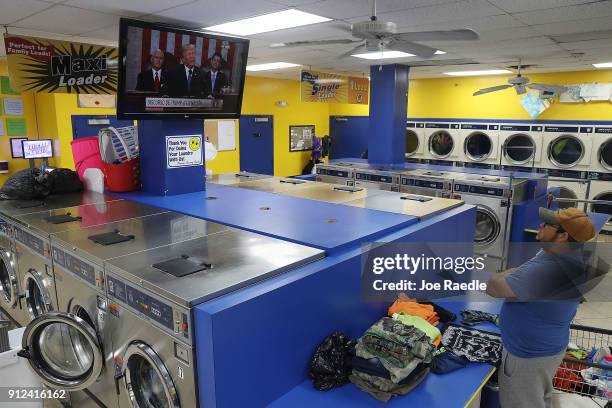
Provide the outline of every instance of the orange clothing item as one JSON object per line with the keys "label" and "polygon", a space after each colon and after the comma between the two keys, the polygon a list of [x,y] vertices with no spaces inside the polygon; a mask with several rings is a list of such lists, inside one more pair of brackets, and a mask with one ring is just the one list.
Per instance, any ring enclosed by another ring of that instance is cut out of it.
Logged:
{"label": "orange clothing item", "polygon": [[391,317],[394,313],[402,313],[409,315],[420,317],[428,321],[433,324],[430,319],[437,320],[437,314],[436,314],[432,305],[426,305],[417,303],[415,300],[409,298],[403,293],[399,295],[397,300],[389,307],[387,315]]}
{"label": "orange clothing item", "polygon": [[441,341],[441,336],[437,336],[439,337],[436,337],[436,339],[434,339],[432,343],[434,344],[434,346],[438,347]]}

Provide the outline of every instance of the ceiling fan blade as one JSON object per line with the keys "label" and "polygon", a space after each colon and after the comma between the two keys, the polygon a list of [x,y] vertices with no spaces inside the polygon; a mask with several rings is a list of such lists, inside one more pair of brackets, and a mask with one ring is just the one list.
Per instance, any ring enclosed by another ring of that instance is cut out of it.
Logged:
{"label": "ceiling fan blade", "polygon": [[476,31],[469,29],[458,29],[456,30],[439,30],[433,31],[411,32],[399,33],[394,35],[394,37],[407,41],[443,41],[478,40],[480,37]]}
{"label": "ceiling fan blade", "polygon": [[422,58],[426,59],[430,58],[434,55],[437,50],[436,48],[433,48],[423,45],[407,41],[404,41],[393,37],[387,47],[388,51],[389,50],[399,51],[409,53]]}
{"label": "ceiling fan blade", "polygon": [[361,41],[361,43],[355,47],[344,53],[339,56],[339,58],[345,58],[358,53],[364,53],[371,52],[367,50],[367,48],[365,42]]}
{"label": "ceiling fan blade", "polygon": [[341,20],[335,20],[335,21],[328,23],[327,26],[330,27],[336,28],[340,30],[342,30],[348,33],[352,33],[352,25],[349,23],[345,22]]}
{"label": "ceiling fan blade", "polygon": [[344,39],[336,39],[334,40],[325,40],[303,41],[288,42],[274,43],[269,45],[270,48],[285,48],[290,47],[313,46],[329,45],[342,44],[349,44],[353,43],[362,42],[360,40]]}
{"label": "ceiling fan blade", "polygon": [[498,85],[500,86],[495,86],[481,89],[474,93],[473,96],[476,96],[488,93],[506,89],[511,87],[514,85]]}
{"label": "ceiling fan blade", "polygon": [[565,91],[566,91],[567,88],[563,86],[552,84],[545,84],[531,83],[526,85],[528,86],[526,87],[537,90],[541,91],[561,93]]}

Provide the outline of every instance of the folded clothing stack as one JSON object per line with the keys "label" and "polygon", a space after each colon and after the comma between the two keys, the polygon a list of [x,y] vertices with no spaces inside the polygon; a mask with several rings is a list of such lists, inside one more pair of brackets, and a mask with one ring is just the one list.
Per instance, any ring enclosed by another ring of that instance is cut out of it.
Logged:
{"label": "folded clothing stack", "polygon": [[380,401],[386,402],[395,395],[405,395],[420,383],[427,375],[435,347],[428,335],[418,328],[404,324],[401,320],[385,317],[370,327],[358,341],[355,351],[356,355],[353,359],[353,370],[349,378],[351,382]]}

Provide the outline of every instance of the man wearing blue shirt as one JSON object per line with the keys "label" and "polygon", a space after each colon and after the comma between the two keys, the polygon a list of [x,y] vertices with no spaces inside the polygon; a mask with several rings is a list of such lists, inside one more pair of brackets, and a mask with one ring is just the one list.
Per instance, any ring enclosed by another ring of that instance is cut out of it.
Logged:
{"label": "man wearing blue shirt", "polygon": [[569,326],[575,315],[581,297],[580,286],[586,283],[587,273],[581,244],[594,237],[594,223],[584,212],[574,208],[564,209],[556,212],[540,207],[539,215],[543,221],[536,237],[542,244],[542,249],[530,260],[518,267],[496,275],[490,279],[487,285],[487,292],[490,296],[506,299],[501,309],[499,322],[504,350],[498,376],[500,388],[500,401],[502,408],[551,407],[552,380],[563,357],[569,340]]}

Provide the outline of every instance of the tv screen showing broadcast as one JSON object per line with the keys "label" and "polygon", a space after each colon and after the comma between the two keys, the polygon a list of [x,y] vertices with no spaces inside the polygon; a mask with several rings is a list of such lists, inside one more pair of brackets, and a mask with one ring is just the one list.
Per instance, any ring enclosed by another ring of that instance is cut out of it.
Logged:
{"label": "tv screen showing broadcast", "polygon": [[118,116],[123,119],[200,118],[237,118],[241,109],[249,44],[249,40],[235,37],[227,37],[209,33],[121,18],[120,29],[119,61]]}

